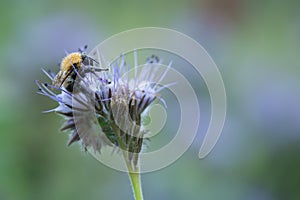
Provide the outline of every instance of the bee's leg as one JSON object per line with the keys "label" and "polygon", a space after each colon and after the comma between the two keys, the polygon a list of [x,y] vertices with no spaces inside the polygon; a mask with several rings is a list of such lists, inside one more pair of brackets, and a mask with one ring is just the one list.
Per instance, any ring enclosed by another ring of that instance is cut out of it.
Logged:
{"label": "bee's leg", "polygon": [[84,69],[84,73],[91,73],[104,71],[108,71],[108,68],[101,68],[90,66],[89,66]]}
{"label": "bee's leg", "polygon": [[92,70],[96,72],[107,71],[108,71],[108,68],[101,68],[95,67],[91,67]]}
{"label": "bee's leg", "polygon": [[86,56],[87,57],[83,60],[83,64],[87,66],[93,66],[97,65],[98,67],[99,64],[96,60],[90,57]]}

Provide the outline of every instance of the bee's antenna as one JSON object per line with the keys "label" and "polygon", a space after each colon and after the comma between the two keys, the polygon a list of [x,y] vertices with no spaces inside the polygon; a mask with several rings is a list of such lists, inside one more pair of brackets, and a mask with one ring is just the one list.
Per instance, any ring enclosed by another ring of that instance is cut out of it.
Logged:
{"label": "bee's antenna", "polygon": [[85,45],[82,47],[78,48],[78,51],[81,53],[85,52],[87,50],[88,46],[89,45]]}

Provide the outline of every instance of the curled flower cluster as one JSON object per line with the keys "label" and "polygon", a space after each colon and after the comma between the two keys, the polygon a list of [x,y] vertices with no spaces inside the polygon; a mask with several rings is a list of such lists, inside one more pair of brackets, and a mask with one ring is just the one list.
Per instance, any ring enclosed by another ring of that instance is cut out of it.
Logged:
{"label": "curled flower cluster", "polygon": [[[119,59],[108,66],[108,70],[104,71],[97,71],[93,70],[94,66],[86,64],[80,69],[75,70],[76,76],[76,81],[72,84],[73,90],[69,91],[63,86],[59,88],[47,83],[36,82],[39,88],[39,93],[50,98],[59,103],[59,106],[49,112],[53,111],[63,116],[65,121],[60,131],[72,131],[68,145],[70,145],[77,141],[81,141],[84,148],[100,152],[105,145],[117,147],[128,152],[128,160],[136,164],[138,160],[138,154],[141,152],[144,141],[144,136],[147,132],[142,125],[142,116],[150,105],[155,99],[163,100],[158,94],[163,87],[159,84],[168,71],[158,74],[158,70],[160,66],[160,62],[157,56],[151,56],[143,66],[138,71],[138,64],[135,62],[133,77],[131,77],[130,68],[125,61],[125,57],[123,54]],[[51,72],[42,71],[53,81],[55,74]],[[98,58],[99,63],[101,58]]]}

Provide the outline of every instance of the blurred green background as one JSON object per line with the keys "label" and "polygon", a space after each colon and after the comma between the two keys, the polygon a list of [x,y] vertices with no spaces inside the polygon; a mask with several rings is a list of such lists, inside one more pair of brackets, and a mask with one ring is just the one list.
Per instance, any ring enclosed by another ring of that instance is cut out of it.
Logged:
{"label": "blurred green background", "polygon": [[[200,129],[200,135],[186,154],[171,166],[157,172],[146,174],[142,177],[145,199],[171,200],[192,199],[228,200],[239,199],[256,199],[260,200],[279,199],[300,199],[300,102],[300,67],[299,63],[300,43],[300,1],[294,0],[287,1],[271,0],[262,1],[228,0],[178,1],[107,1],[65,1],[3,0],[0,9],[0,57],[2,62],[0,72],[0,200],[30,200],[34,199],[53,200],[71,199],[75,200],[90,199],[133,199],[127,175],[105,167],[89,155],[82,152],[79,145],[66,148],[67,135],[58,131],[63,119],[53,114],[41,114],[42,110],[53,108],[56,104],[49,99],[35,94],[37,88],[33,81],[43,76],[40,68],[56,68],[64,54],[64,50],[71,51],[85,44],[93,47],[113,34],[133,28],[148,26],[156,26],[174,29],[190,36],[203,45],[219,67],[225,82],[228,100],[227,120],[221,137],[212,153],[202,161],[197,156],[203,136]],[[208,97],[205,91],[202,97],[207,101]]]}

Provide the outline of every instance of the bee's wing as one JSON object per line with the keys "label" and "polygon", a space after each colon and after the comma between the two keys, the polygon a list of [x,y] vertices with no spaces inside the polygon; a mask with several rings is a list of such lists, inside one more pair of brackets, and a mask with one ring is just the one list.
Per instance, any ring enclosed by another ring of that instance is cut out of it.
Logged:
{"label": "bee's wing", "polygon": [[58,87],[60,87],[62,85],[63,81],[62,81],[64,78],[63,79],[64,73],[63,71],[59,71],[53,79],[52,82],[53,86]]}
{"label": "bee's wing", "polygon": [[56,75],[57,77],[57,79],[54,78],[53,80],[53,84],[55,87],[59,87],[60,88],[68,77],[73,71],[74,70],[71,70],[67,71],[61,71]]}

